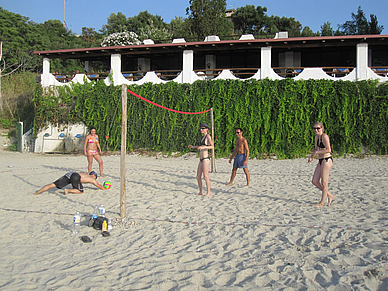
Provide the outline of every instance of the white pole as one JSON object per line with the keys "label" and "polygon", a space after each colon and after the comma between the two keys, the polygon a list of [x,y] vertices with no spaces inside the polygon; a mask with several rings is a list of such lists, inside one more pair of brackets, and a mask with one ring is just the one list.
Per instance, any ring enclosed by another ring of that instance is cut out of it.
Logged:
{"label": "white pole", "polygon": [[126,150],[127,128],[127,87],[124,83],[122,86],[122,91],[121,95],[122,99],[122,114],[121,137],[121,152],[120,175],[120,217],[125,219],[126,215],[126,189],[125,185],[126,169],[125,164]]}

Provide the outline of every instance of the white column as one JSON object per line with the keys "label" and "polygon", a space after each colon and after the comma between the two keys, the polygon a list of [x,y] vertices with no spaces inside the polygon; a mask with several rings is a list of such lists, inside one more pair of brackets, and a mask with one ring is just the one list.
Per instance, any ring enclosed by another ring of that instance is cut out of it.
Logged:
{"label": "white column", "polygon": [[50,59],[48,58],[43,58],[43,72],[41,75],[41,85],[44,87],[50,86],[55,84],[50,81],[52,81],[51,78],[52,75],[50,73]]}
{"label": "white column", "polygon": [[184,50],[183,53],[183,63],[182,78],[182,82],[185,83],[191,83],[191,75],[194,69],[194,51],[192,50]]}
{"label": "white column", "polygon": [[43,74],[49,74],[50,72],[50,59],[48,58],[43,58]]}
{"label": "white column", "polygon": [[111,57],[111,71],[113,78],[114,85],[118,85],[120,84],[121,66],[121,54],[112,54]]}
{"label": "white column", "polygon": [[271,47],[262,47],[261,50],[261,62],[260,77],[261,79],[270,78],[272,70],[271,65]]}
{"label": "white column", "polygon": [[367,79],[368,59],[368,44],[366,43],[361,43],[357,44],[357,57],[356,78],[359,80],[365,80]]}

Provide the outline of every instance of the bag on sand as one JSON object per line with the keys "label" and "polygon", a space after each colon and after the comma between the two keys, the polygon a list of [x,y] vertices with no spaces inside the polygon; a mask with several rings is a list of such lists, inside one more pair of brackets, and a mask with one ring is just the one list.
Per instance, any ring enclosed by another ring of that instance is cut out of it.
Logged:
{"label": "bag on sand", "polygon": [[102,226],[104,221],[106,221],[106,223],[108,223],[108,219],[104,217],[99,216],[96,218],[91,218],[89,221],[89,227],[92,227],[97,230],[102,230]]}

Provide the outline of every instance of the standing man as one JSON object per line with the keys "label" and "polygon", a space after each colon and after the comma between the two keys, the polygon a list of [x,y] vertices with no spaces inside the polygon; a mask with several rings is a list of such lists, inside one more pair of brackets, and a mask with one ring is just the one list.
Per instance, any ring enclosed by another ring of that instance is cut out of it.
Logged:
{"label": "standing man", "polygon": [[237,137],[235,150],[233,151],[232,155],[229,160],[230,164],[232,160],[234,157],[234,160],[232,172],[230,182],[226,185],[228,186],[232,185],[233,182],[237,172],[238,167],[239,168],[243,168],[245,175],[246,175],[247,185],[249,188],[250,181],[250,177],[249,172],[247,166],[247,164],[249,156],[249,149],[248,144],[246,139],[242,136],[243,132],[241,128],[237,128],[236,133]]}

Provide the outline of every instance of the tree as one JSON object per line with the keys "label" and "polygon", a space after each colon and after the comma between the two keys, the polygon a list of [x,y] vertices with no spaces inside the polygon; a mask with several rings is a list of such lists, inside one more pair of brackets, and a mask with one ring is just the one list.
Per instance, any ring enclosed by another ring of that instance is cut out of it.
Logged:
{"label": "tree", "polygon": [[108,35],[114,33],[126,31],[129,29],[128,21],[126,16],[123,13],[119,12],[117,14],[113,13],[111,13],[107,20],[107,24],[102,27],[101,31],[104,35]]}
{"label": "tree", "polygon": [[0,39],[3,44],[2,59],[1,61],[2,73],[5,74],[19,70],[26,70],[33,69],[36,64],[32,55],[33,50],[42,46],[42,38],[39,34],[35,23],[29,21],[29,18],[7,11],[0,7]]}
{"label": "tree", "polygon": [[333,27],[332,29],[331,24],[330,22],[326,22],[320,27],[321,29],[321,36],[333,36],[334,34]]}
{"label": "tree", "polygon": [[259,6],[256,9],[254,5],[246,5],[245,7],[241,7],[237,8],[236,12],[232,14],[232,21],[234,25],[234,28],[236,32],[244,34],[249,33],[254,33],[261,30],[265,23],[265,12],[267,12],[267,8]]}
{"label": "tree", "polygon": [[183,19],[183,17],[176,17],[170,21],[170,29],[173,38],[188,38],[192,37],[191,31],[190,28],[190,24],[187,18]]}
{"label": "tree", "polygon": [[[103,26],[102,32],[110,36],[114,34],[115,35],[108,40],[104,40],[103,43],[108,45],[108,43],[115,44],[123,43],[128,44],[132,43],[135,44],[140,40],[149,39],[158,39],[158,40],[171,38],[171,34],[169,30],[169,25],[163,21],[160,15],[153,15],[146,11],[142,11],[136,16],[127,18],[125,15],[120,12],[116,14],[112,13],[108,19],[108,23]],[[135,40],[127,33],[135,33],[136,35]]]}
{"label": "tree", "polygon": [[359,6],[356,14],[352,13],[351,16],[352,20],[346,22],[341,25],[339,25],[339,29],[342,34],[347,35],[354,35],[375,34],[379,34],[383,31],[383,26],[378,25],[377,17],[373,14],[370,15],[371,21],[369,22],[360,6]]}
{"label": "tree", "polygon": [[154,15],[150,14],[147,10],[141,12],[136,16],[128,18],[128,30],[133,32],[138,33],[139,29],[147,27],[152,27],[156,29],[164,30],[169,28],[168,24],[164,22],[160,15]]}
{"label": "tree", "polygon": [[156,28],[152,21],[151,23],[139,29],[138,30],[139,39],[142,40],[148,39],[157,40],[167,40],[171,39],[172,35],[172,34],[169,29],[165,28]]}
{"label": "tree", "polygon": [[314,33],[310,27],[309,26],[305,26],[302,31],[301,34],[302,37],[312,37],[317,36],[320,34],[318,33]]}
{"label": "tree", "polygon": [[82,27],[82,32],[81,37],[84,42],[87,46],[87,47],[91,47],[98,46],[102,39],[101,35],[96,32],[94,28]]}
{"label": "tree", "polygon": [[381,34],[384,28],[383,26],[379,26],[378,23],[377,17],[373,14],[371,14],[370,17],[371,21],[369,23],[369,33],[372,34]]}
{"label": "tree", "polygon": [[186,14],[188,15],[188,21],[189,21],[192,34],[198,38],[198,39],[202,39],[207,36],[212,35],[216,35],[221,36],[230,35],[233,30],[233,24],[227,19],[225,14],[226,6],[226,0],[189,0],[189,6],[186,10]]}
{"label": "tree", "polygon": [[265,13],[267,12],[267,7],[265,7],[257,6],[256,9],[258,16],[257,22],[255,25],[255,27],[256,33],[260,33],[264,32],[264,28],[266,24],[268,21],[268,17]]}
{"label": "tree", "polygon": [[277,32],[282,31],[288,31],[290,37],[297,37],[301,35],[302,26],[300,22],[291,17],[291,18],[275,16],[271,15],[273,16],[269,17],[268,22],[266,25],[265,30],[267,33],[274,34]]}

